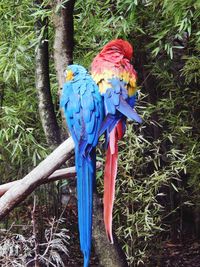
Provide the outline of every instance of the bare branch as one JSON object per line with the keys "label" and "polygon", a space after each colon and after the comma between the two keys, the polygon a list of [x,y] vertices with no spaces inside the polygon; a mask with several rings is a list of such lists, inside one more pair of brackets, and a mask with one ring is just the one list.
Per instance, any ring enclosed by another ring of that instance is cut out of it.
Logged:
{"label": "bare branch", "polygon": [[66,161],[70,157],[70,153],[74,148],[74,143],[71,137],[64,142],[56,149],[44,160],[35,168],[15,185],[10,189],[1,197],[0,202],[0,219],[7,215],[15,206],[21,202],[39,185],[44,182],[47,177],[48,177]]}
{"label": "bare branch", "polygon": [[[75,166],[72,167],[64,168],[57,170],[48,177],[40,182],[38,185],[44,184],[46,183],[53,182],[59,180],[71,178],[76,176],[76,171]],[[4,194],[10,189],[14,186],[15,186],[19,183],[20,186],[21,182],[21,178],[20,180],[16,180],[5,184],[0,185],[0,197]],[[102,166],[101,162],[97,162],[96,167],[98,169]]]}
{"label": "bare branch", "polygon": [[[40,185],[46,183],[52,182],[57,180],[66,179],[72,177],[73,177],[77,174],[76,173],[75,167],[68,167],[70,168],[65,168],[58,170],[55,171],[55,172],[45,179],[41,181]],[[17,180],[4,184],[0,185],[0,196],[1,196],[7,192],[10,188],[14,186],[18,183],[22,181],[21,180]]]}

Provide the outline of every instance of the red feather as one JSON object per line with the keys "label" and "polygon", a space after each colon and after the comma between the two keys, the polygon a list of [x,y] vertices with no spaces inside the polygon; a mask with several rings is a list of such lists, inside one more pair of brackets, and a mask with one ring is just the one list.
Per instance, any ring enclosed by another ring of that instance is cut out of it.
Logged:
{"label": "red feather", "polygon": [[130,63],[130,59],[132,58],[133,54],[133,49],[130,43],[121,39],[117,39],[110,42],[106,45],[104,47],[102,50],[94,59],[91,66],[92,72],[93,74],[97,73],[100,74],[104,73],[105,70],[111,70],[118,74],[123,73],[121,72],[126,71],[135,77],[137,76],[136,72],[133,67]]}
{"label": "red feather", "polygon": [[116,132],[116,128],[114,128],[111,133],[110,136],[110,140],[108,148],[106,155],[106,159],[104,177],[104,222],[107,236],[111,243],[113,243],[112,228],[112,214],[114,201],[115,189],[115,183],[117,172],[117,171],[118,149]]}
{"label": "red feather", "polygon": [[108,44],[107,43],[104,47],[101,52],[103,54],[108,51],[111,55],[113,52],[117,52],[124,56],[130,61],[133,55],[133,48],[129,42],[121,39],[111,40]]}
{"label": "red feather", "polygon": [[110,138],[108,148],[106,155],[106,159],[104,175],[104,222],[107,236],[111,243],[113,243],[112,228],[112,216],[114,200],[115,192],[115,182],[117,174],[118,158],[118,140],[120,140],[123,136],[123,126],[121,121],[119,121],[119,122],[115,128],[114,128],[110,134]]}

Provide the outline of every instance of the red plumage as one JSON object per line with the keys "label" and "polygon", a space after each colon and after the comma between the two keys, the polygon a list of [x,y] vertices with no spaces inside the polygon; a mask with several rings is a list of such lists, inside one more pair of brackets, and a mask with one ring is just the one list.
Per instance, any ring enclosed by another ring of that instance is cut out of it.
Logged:
{"label": "red plumage", "polygon": [[[121,39],[117,39],[110,42],[104,46],[102,50],[94,59],[91,66],[92,74],[93,78],[99,86],[100,93],[104,94],[109,87],[110,87],[109,80],[114,77],[118,77],[119,81],[122,80],[127,84],[126,88],[130,97],[135,93],[136,72],[130,62],[133,55],[133,49],[130,43]],[[106,232],[109,239],[111,243],[113,243],[112,228],[112,215],[114,199],[115,191],[115,182],[117,174],[118,148],[118,142],[124,135],[123,119],[120,120],[111,132],[110,135],[106,157],[104,176],[104,220]]]}
{"label": "red plumage", "polygon": [[104,172],[104,199],[103,197],[104,205],[104,221],[106,233],[111,243],[113,243],[112,230],[112,215],[114,199],[115,191],[115,183],[117,172],[118,149],[118,147],[116,138],[115,133],[116,135],[116,130],[115,127],[111,133],[111,138],[108,147],[106,155],[105,169]]}
{"label": "red plumage", "polygon": [[130,63],[130,61],[133,55],[133,49],[130,43],[121,39],[111,40],[108,44],[106,44],[102,50],[94,59],[91,66],[92,72],[93,73],[97,73],[101,74],[102,73],[106,70],[111,70],[119,74],[124,71],[126,71],[131,75],[135,76],[136,78],[136,72],[133,67]]}
{"label": "red plumage", "polygon": [[104,174],[104,219],[105,227],[108,238],[109,239],[111,243],[113,243],[112,228],[112,214],[114,201],[115,191],[115,182],[117,174],[118,160],[118,140],[119,140],[124,136],[122,121],[119,121],[116,127],[111,131],[110,136],[110,140],[108,145],[108,149],[106,154],[106,158]]}
{"label": "red plumage", "polygon": [[107,53],[113,55],[113,53],[118,52],[116,53],[120,52],[121,56],[122,55],[130,61],[133,55],[133,48],[131,44],[127,41],[121,39],[111,40],[108,44],[106,44],[102,50],[99,55],[103,54],[105,55]]}

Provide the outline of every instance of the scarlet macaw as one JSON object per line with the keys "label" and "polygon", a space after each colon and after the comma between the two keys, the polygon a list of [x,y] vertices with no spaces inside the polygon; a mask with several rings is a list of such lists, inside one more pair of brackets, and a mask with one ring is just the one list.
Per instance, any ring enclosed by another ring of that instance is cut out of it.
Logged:
{"label": "scarlet macaw", "polygon": [[123,137],[125,130],[126,117],[135,121],[141,123],[142,121],[138,114],[133,109],[136,98],[136,72],[130,62],[133,55],[133,49],[130,43],[121,39],[117,39],[110,42],[104,46],[102,50],[94,59],[91,66],[92,77],[99,87],[99,90],[104,99],[104,106],[106,117],[103,123],[100,131],[100,135],[104,132],[106,132],[106,142],[108,145],[106,156],[104,179],[104,222],[107,235],[111,243],[113,243],[112,228],[112,214],[115,190],[115,181],[117,173],[118,145],[118,141]]}
{"label": "scarlet macaw", "polygon": [[102,98],[99,93],[98,87],[84,67],[77,65],[71,65],[67,67],[66,82],[63,86],[63,88],[60,105],[64,109],[64,113],[68,127],[75,144],[75,162],[77,174],[77,185],[78,207],[78,218],[80,242],[81,249],[84,256],[84,267],[88,267],[91,248],[92,224],[93,188],[95,184],[96,162],[96,152],[95,148],[98,141],[98,134],[103,117],[103,105]]}

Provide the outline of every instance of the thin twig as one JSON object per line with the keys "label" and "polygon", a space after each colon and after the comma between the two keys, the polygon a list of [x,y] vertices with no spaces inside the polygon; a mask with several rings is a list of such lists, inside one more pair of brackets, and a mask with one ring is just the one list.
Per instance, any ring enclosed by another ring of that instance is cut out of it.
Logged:
{"label": "thin twig", "polygon": [[51,264],[52,266],[57,267],[57,266],[46,258],[41,255],[41,259],[42,258],[47,262]]}
{"label": "thin twig", "polygon": [[37,240],[37,229],[35,216],[36,202],[36,196],[34,196],[33,207],[31,214],[31,215],[33,230],[34,245],[35,244],[33,251],[34,249],[35,255],[34,259],[35,263],[35,267],[39,267],[40,266],[39,263],[38,258],[39,260],[39,244]]}
{"label": "thin twig", "polygon": [[47,237],[46,239],[48,243],[46,248],[44,252],[41,256],[45,258],[45,257],[49,250],[51,243],[53,235],[53,231],[55,220],[55,218],[53,218],[53,222],[51,222],[50,234],[49,239]]}
{"label": "thin twig", "polygon": [[59,225],[60,220],[62,219],[63,215],[65,212],[67,208],[67,206],[65,206],[59,217],[59,219],[57,221],[55,229],[55,232],[57,232]]}

